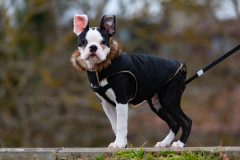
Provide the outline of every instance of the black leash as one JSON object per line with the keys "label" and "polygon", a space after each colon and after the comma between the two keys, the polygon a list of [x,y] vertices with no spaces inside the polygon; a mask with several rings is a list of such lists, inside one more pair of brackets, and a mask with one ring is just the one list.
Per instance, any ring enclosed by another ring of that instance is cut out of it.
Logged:
{"label": "black leash", "polygon": [[234,53],[240,49],[240,44],[234,48],[219,58],[208,65],[202,69],[201,69],[191,77],[192,78],[187,79],[185,83],[187,84],[194,80],[195,79],[201,76],[210,69],[216,65],[220,62],[222,61]]}

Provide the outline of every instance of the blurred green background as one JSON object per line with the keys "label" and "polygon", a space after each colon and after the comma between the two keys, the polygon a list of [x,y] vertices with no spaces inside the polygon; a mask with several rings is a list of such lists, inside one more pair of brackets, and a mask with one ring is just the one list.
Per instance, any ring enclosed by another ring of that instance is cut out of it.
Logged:
{"label": "blurred green background", "polygon": [[[114,140],[114,136],[107,118],[102,110],[100,103],[90,89],[85,73],[79,73],[71,66],[70,57],[73,51],[77,49],[77,38],[73,33],[72,21],[75,13],[85,13],[90,17],[90,26],[98,26],[103,14],[117,14],[117,32],[114,38],[121,43],[123,51],[129,53],[138,53],[153,54],[166,58],[178,59],[187,63],[189,77],[202,67],[208,64],[235,46],[240,43],[240,0],[143,0],[139,1],[133,0],[101,0],[97,1],[91,0],[0,0],[0,143],[0,147],[104,147]],[[182,100],[182,108],[193,120],[192,132],[187,146],[240,145],[240,55],[237,53],[217,66],[202,77],[188,85]],[[135,109],[129,109],[129,145],[140,146],[147,142],[145,146],[152,146],[158,141],[162,140],[168,132],[166,124],[157,117],[148,106],[144,105]]]}

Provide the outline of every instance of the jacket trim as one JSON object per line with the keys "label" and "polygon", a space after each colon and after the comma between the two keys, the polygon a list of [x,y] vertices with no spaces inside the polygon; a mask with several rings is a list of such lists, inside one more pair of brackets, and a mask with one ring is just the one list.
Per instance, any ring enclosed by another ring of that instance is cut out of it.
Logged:
{"label": "jacket trim", "polygon": [[138,84],[135,76],[132,72],[125,70],[122,71],[118,72],[110,75],[104,78],[106,78],[106,79],[111,77],[112,76],[122,73],[128,73],[129,74],[134,78],[135,82],[135,93],[133,97],[128,100],[129,103],[130,101],[134,100],[135,96],[136,97],[138,89]]}
{"label": "jacket trim", "polygon": [[185,63],[181,62],[180,66],[178,68],[174,74],[172,74],[174,75],[170,77],[166,82],[161,85],[162,86],[163,86],[173,79],[177,74],[178,72],[182,70],[185,66]]}

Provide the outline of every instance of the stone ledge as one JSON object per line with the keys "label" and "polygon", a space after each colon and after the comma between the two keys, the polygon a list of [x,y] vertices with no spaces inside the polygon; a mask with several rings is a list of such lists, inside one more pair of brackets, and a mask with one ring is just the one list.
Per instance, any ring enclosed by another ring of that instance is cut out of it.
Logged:
{"label": "stone ledge", "polygon": [[[110,156],[119,151],[120,150],[116,150],[105,148],[0,148],[0,159],[10,160],[11,159],[28,160],[32,159],[39,160],[54,160],[59,159],[59,160],[83,158],[91,157],[95,157],[101,155],[107,156],[108,155]],[[145,152],[150,153],[158,153],[162,151],[169,151],[178,152],[178,153],[186,151],[186,152],[190,151],[195,152],[204,152],[225,153],[230,157],[234,157],[234,159],[240,158],[240,147],[186,147],[182,149],[163,148],[157,149],[159,148],[143,148]],[[139,148],[127,148],[122,150],[125,151],[139,150]]]}

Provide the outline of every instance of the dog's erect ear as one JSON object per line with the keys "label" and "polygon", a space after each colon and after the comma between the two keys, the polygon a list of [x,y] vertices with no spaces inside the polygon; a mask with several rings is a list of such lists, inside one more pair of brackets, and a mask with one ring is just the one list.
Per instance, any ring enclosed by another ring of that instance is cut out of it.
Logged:
{"label": "dog's erect ear", "polygon": [[77,35],[79,35],[84,29],[89,27],[88,19],[87,15],[81,15],[75,14],[73,22],[74,26],[73,32]]}
{"label": "dog's erect ear", "polygon": [[115,27],[116,23],[116,19],[115,15],[104,15],[102,18],[100,25],[100,29],[105,30],[109,35],[110,36],[114,35],[115,31],[116,31]]}

